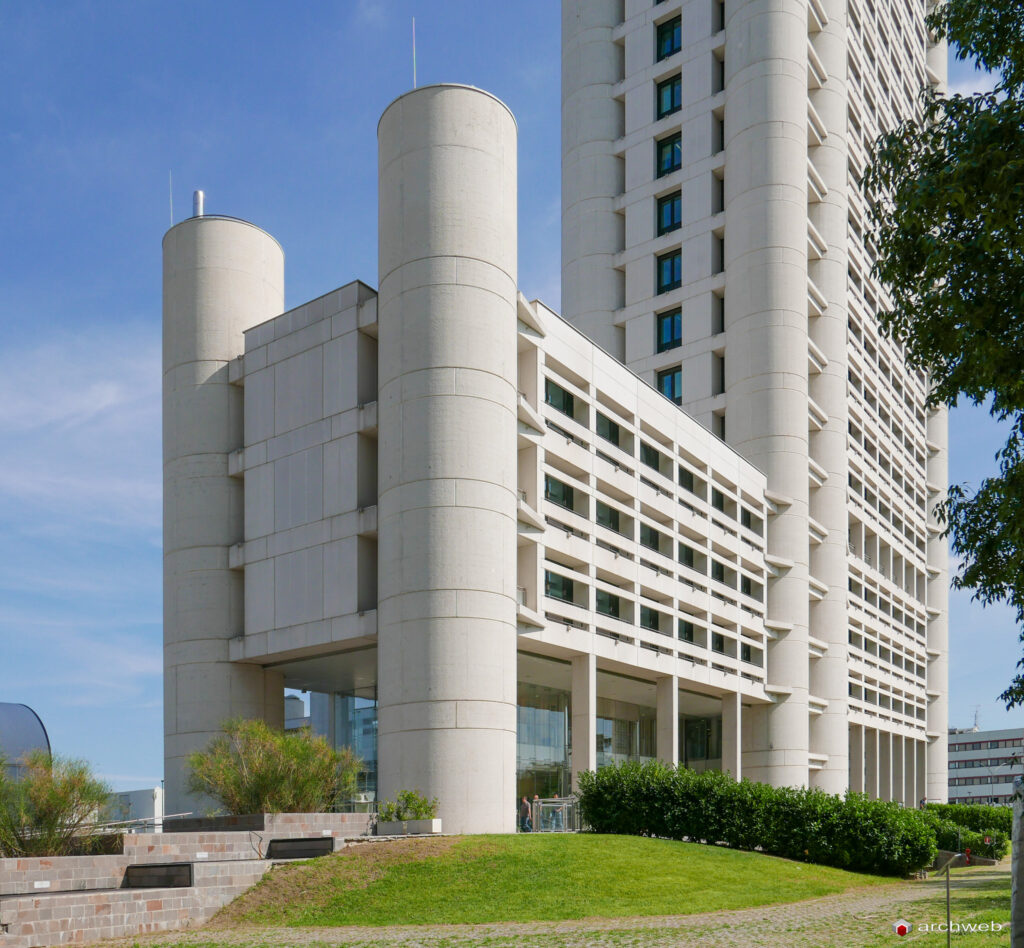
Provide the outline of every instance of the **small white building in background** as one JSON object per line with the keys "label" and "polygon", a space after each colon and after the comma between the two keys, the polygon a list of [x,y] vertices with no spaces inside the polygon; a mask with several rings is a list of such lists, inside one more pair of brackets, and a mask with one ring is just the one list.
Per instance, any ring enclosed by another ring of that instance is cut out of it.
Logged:
{"label": "small white building in background", "polygon": [[949,729],[949,778],[948,801],[954,803],[1007,804],[1012,803],[1013,779],[1024,774],[1024,728],[981,730],[975,729]]}
{"label": "small white building in background", "polygon": [[144,832],[161,832],[164,813],[164,790],[160,787],[129,791],[121,791],[110,794],[114,810],[112,817],[115,821],[132,821],[145,820],[151,824],[139,828]]}

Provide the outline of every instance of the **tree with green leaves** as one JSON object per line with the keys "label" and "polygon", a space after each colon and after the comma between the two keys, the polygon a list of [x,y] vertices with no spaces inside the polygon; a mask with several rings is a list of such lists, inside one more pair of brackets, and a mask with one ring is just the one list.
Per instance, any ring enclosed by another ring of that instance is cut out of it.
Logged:
{"label": "tree with green leaves", "polygon": [[[883,329],[904,345],[911,365],[927,368],[931,378],[930,403],[955,405],[960,398],[988,406],[992,416],[1009,427],[1008,439],[996,456],[998,470],[974,491],[953,484],[939,511],[961,568],[952,583],[986,605],[1003,601],[1015,609],[1018,623],[1024,624],[1024,3],[1020,0],[951,0],[928,16],[929,30],[949,41],[957,56],[993,73],[997,83],[994,92],[949,96],[926,90],[920,116],[905,121],[878,140],[863,183],[871,208],[870,232],[878,251],[874,272],[891,290],[893,309],[878,315]],[[1024,673],[1018,673],[1001,696],[1008,708],[1024,704]]]}

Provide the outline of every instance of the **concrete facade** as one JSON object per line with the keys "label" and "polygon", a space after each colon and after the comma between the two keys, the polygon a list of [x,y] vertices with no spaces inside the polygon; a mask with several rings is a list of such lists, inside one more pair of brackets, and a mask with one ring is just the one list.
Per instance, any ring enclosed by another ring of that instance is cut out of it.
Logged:
{"label": "concrete facade", "polygon": [[306,692],[313,729],[362,754],[361,799],[387,798],[408,787],[438,798],[446,832],[511,831],[517,797],[569,793],[581,771],[622,760],[661,759],[781,784],[859,791],[908,804],[946,797],[947,558],[932,511],[946,484],[945,412],[925,412],[926,377],[912,372],[873,319],[887,297],[871,279],[858,178],[866,140],[910,107],[919,82],[942,83],[941,60],[916,15],[900,6],[873,13],[851,0],[738,0],[734,3],[563,0],[563,318],[519,292],[516,268],[516,125],[507,108],[487,93],[466,86],[428,86],[397,98],[380,119],[379,290],[357,281],[283,313],[281,250],[258,227],[224,218],[191,218],[165,238],[165,509],[168,810],[189,810],[179,763],[232,714],[283,720],[283,688]]}
{"label": "concrete facade", "polygon": [[949,777],[948,799],[951,803],[1012,804],[1013,781],[1024,772],[1024,728],[990,730],[966,729],[950,729],[948,733]]}
{"label": "concrete facade", "polygon": [[858,186],[868,145],[884,129],[914,110],[919,88],[945,84],[945,48],[927,37],[921,9],[895,3],[864,7],[858,0],[695,2],[688,0],[563,1],[563,315],[767,473],[768,679],[774,702],[753,714],[756,751],[746,774],[778,784],[804,784],[839,793],[849,786],[908,803],[945,797],[948,672],[948,557],[933,511],[947,484],[946,412],[925,409],[927,378],[907,368],[900,348],[879,333],[874,317],[889,299],[870,274],[873,254],[864,237],[866,207]]}

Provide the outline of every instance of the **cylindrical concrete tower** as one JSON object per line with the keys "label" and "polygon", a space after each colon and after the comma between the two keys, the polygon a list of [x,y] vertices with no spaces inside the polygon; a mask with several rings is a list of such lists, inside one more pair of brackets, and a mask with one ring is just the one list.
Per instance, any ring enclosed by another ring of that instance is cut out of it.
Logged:
{"label": "cylindrical concrete tower", "polygon": [[616,255],[625,249],[624,219],[615,206],[624,189],[624,160],[614,152],[616,143],[624,133],[623,105],[614,93],[614,85],[623,79],[623,48],[613,41],[613,31],[622,21],[622,0],[562,0],[562,314],[601,347],[620,360],[625,358],[624,331],[614,325],[616,310],[625,305],[624,273],[616,267]]}
{"label": "cylindrical concrete tower", "polygon": [[515,820],[516,721],[516,459],[517,129],[508,107],[485,92],[465,86],[438,85],[410,92],[390,104],[379,124],[379,382],[378,617],[379,797],[392,798],[399,789],[415,789],[438,800],[446,832],[512,832]]}
{"label": "cylindrical concrete tower", "polygon": [[808,670],[808,497],[807,74],[807,6],[804,0],[753,0],[726,6],[727,34],[725,132],[727,157],[725,231],[727,374],[726,438],[731,445],[766,472],[776,509],[767,526],[767,550],[774,576],[769,579],[767,620],[775,622],[776,640],[768,647],[767,666],[769,684],[778,688],[776,702],[766,712],[752,711],[753,741],[743,775],[777,785],[806,785],[809,759]]}
{"label": "cylindrical concrete tower", "polygon": [[810,491],[810,516],[827,532],[821,542],[811,547],[810,570],[813,577],[829,587],[825,599],[810,606],[810,635],[829,646],[825,655],[810,662],[810,692],[828,705],[810,724],[810,751],[825,759],[822,768],[811,772],[811,784],[833,794],[843,794],[850,782],[849,746],[848,545],[848,386],[847,323],[848,238],[847,53],[846,0],[823,0],[828,22],[814,37],[814,47],[828,77],[822,86],[811,93],[811,101],[826,130],[825,140],[811,151],[810,160],[828,192],[809,206],[810,220],[828,247],[823,257],[809,263],[809,275],[828,303],[823,312],[809,319],[809,337],[828,362],[809,379],[809,395],[828,418],[821,429],[810,433],[810,457],[828,473],[823,483]]}
{"label": "cylindrical concrete tower", "polygon": [[928,693],[927,720],[928,741],[926,753],[927,784],[926,795],[929,800],[945,802],[948,798],[948,707],[949,639],[948,609],[949,577],[947,541],[934,514],[936,505],[944,496],[948,480],[948,411],[944,405],[929,412],[927,420],[927,437],[936,450],[930,450],[927,462],[927,481],[941,490],[929,497],[929,532],[927,544],[927,606],[930,614],[927,629],[927,689]]}
{"label": "cylindrical concrete tower", "polygon": [[185,756],[204,746],[219,730],[221,723],[232,716],[259,717],[283,727],[283,689],[281,676],[254,666],[229,662],[229,640],[243,633],[243,575],[228,566],[229,547],[243,539],[243,493],[241,481],[228,475],[228,454],[243,446],[242,391],[228,382],[229,363],[244,351],[243,331],[283,311],[283,252],[275,240],[253,224],[230,218],[199,215],[170,228],[163,241],[164,670],[166,807],[169,813],[195,809],[185,790]]}
{"label": "cylindrical concrete tower", "polygon": [[[927,775],[926,794],[929,800],[946,802],[948,798],[949,565],[947,538],[938,530],[939,524],[931,515],[926,551],[928,572],[926,593],[929,616],[927,627],[927,646],[928,654],[927,677],[928,702],[926,719],[929,736],[925,758]],[[927,482],[938,488],[937,496],[928,498],[931,514],[935,504],[944,497],[948,484],[948,409],[942,406],[928,413],[926,425],[927,439],[939,449],[930,453],[927,462]],[[928,65],[937,78],[936,92],[946,92],[948,45],[944,40],[929,46],[927,54]]]}

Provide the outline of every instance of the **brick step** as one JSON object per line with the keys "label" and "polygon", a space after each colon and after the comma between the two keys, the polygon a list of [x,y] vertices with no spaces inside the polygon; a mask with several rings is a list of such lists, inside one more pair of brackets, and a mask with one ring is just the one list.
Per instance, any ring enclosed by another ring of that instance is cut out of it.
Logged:
{"label": "brick step", "polygon": [[[71,891],[118,888],[121,884],[126,867],[130,860],[123,855],[95,856],[0,858],[0,897],[17,894],[38,894],[50,891]],[[7,944],[0,941],[0,948]]]}
{"label": "brick step", "polygon": [[124,853],[130,862],[208,861],[238,859],[265,858],[270,841],[277,839],[292,839],[333,838],[335,851],[350,841],[366,838],[357,826],[340,825],[319,827],[285,824],[261,830],[181,833],[139,834],[125,836]]}
{"label": "brick step", "polygon": [[6,932],[0,939],[0,948],[44,948],[73,941],[82,942],[175,929],[207,921],[216,911],[255,884],[273,866],[268,860],[234,860],[194,866],[194,886],[186,888],[119,889],[85,892],[54,892],[43,895],[6,896],[0,899],[0,924]]}

